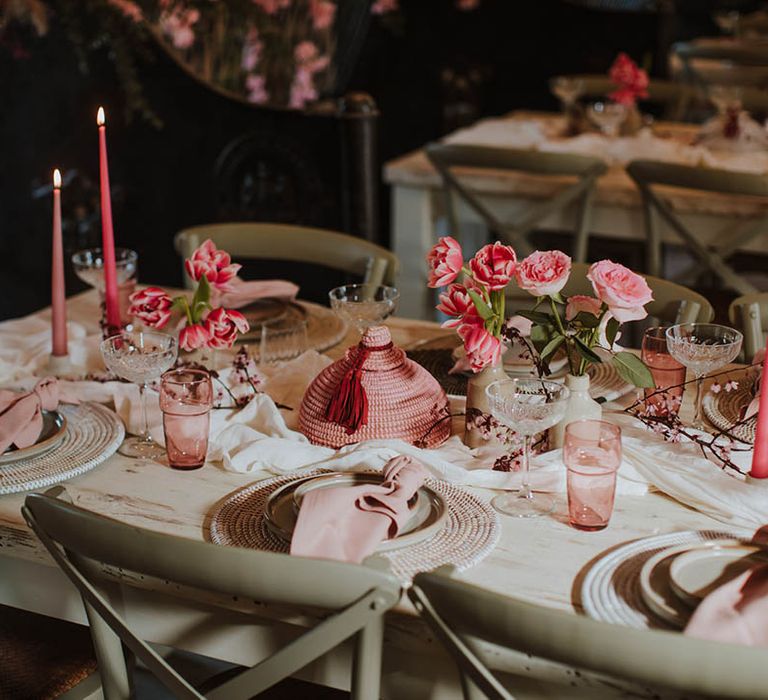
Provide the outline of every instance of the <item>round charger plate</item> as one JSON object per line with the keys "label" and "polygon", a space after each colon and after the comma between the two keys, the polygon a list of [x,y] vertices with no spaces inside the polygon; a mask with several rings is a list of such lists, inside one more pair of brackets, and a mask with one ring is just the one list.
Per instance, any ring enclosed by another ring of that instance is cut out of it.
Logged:
{"label": "round charger plate", "polygon": [[115,452],[122,442],[125,434],[123,423],[113,411],[99,404],[89,402],[76,405],[64,405],[58,410],[68,422],[62,442],[45,452],[26,459],[0,465],[0,495],[44,488],[85,473],[103,462]]}
{"label": "round charger plate", "polygon": [[748,421],[741,425],[734,427],[740,420],[740,412],[752,401],[751,382],[741,381],[738,388],[732,392],[721,391],[716,394],[709,392],[704,396],[703,409],[706,416],[715,427],[727,432],[734,437],[748,444],[754,444],[757,416],[753,417]]}
{"label": "round charger plate", "polygon": [[582,583],[580,594],[582,606],[588,616],[601,621],[643,629],[651,627],[668,628],[672,626],[658,618],[643,600],[640,588],[640,572],[647,560],[666,549],[687,545],[691,548],[707,541],[738,538],[740,533],[706,530],[695,530],[670,533],[639,539],[620,546],[608,552],[591,566]]}
{"label": "round charger plate", "polygon": [[27,459],[46,452],[52,449],[64,439],[67,423],[65,416],[57,411],[42,410],[43,425],[40,436],[34,444],[22,449],[10,448],[0,455],[0,465],[16,462],[20,460]]}
{"label": "round charger plate", "polygon": [[[460,571],[475,565],[490,553],[498,541],[500,529],[498,516],[490,505],[464,489],[440,480],[428,479],[425,485],[445,500],[447,517],[442,528],[431,537],[411,545],[383,552],[379,555],[389,561],[392,570],[404,583],[408,583],[417,572],[428,571],[446,564],[454,564]],[[289,544],[271,532],[264,522],[263,514],[268,499],[276,489],[295,480],[328,472],[319,469],[306,473],[285,475],[257,482],[236,491],[222,501],[211,515],[209,528],[212,542],[216,544],[282,552],[288,552]]]}
{"label": "round charger plate", "polygon": [[[364,484],[380,484],[383,480],[382,474],[372,473],[356,473],[350,472],[311,476],[291,482],[277,489],[268,499],[264,512],[264,522],[271,532],[290,544],[297,519],[296,502],[312,490],[319,488],[348,487]],[[377,552],[387,551],[414,544],[433,536],[443,526],[448,515],[444,499],[428,487],[421,487],[417,493],[412,515],[395,538],[383,541],[377,548]]]}

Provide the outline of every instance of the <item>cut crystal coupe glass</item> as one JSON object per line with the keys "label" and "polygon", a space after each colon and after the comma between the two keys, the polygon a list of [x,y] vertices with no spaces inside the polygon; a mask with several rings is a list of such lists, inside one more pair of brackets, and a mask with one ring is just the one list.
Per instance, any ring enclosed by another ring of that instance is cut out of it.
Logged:
{"label": "cut crystal coupe glass", "polygon": [[389,286],[375,285],[363,283],[346,285],[335,288],[329,292],[330,303],[332,308],[338,316],[355,326],[361,334],[369,327],[379,325],[395,312],[399,298],[399,293],[397,289]]}

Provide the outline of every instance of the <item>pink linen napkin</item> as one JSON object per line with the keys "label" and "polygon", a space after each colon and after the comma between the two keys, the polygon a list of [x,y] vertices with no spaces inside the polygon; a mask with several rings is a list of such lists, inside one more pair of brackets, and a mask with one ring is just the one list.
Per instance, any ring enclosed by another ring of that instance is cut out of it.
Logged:
{"label": "pink linen napkin", "polygon": [[27,447],[35,443],[39,437],[43,426],[42,410],[55,410],[59,403],[59,395],[57,379],[50,377],[39,380],[33,390],[25,393],[20,393],[7,390],[0,390],[0,453],[4,452],[12,445],[21,448]]}
{"label": "pink linen napkin", "polygon": [[245,281],[236,276],[228,283],[229,290],[224,292],[212,289],[212,305],[235,309],[240,308],[256,300],[270,298],[291,301],[295,299],[300,287],[291,282],[283,280],[259,280]]}
{"label": "pink linen napkin", "polygon": [[395,537],[411,514],[408,502],[424,482],[428,472],[421,463],[409,456],[400,455],[390,460],[383,468],[384,480],[382,484],[365,484],[358,486],[311,490],[303,499],[291,544],[291,555],[341,560],[357,564],[374,552],[382,540]]}

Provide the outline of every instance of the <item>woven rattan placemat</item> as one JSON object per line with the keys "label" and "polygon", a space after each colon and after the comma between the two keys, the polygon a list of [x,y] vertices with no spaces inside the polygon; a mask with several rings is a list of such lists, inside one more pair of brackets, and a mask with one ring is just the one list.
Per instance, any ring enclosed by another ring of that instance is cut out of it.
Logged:
{"label": "woven rattan placemat", "polygon": [[740,413],[742,409],[749,405],[752,399],[752,386],[750,382],[743,382],[744,386],[740,385],[738,389],[730,392],[722,391],[717,394],[707,393],[704,398],[703,407],[706,416],[714,426],[727,432],[734,437],[748,444],[754,444],[757,417],[755,416],[740,426],[734,427],[740,420]]}
{"label": "woven rattan placemat", "polygon": [[50,451],[37,456],[0,466],[0,494],[8,494],[46,487],[82,474],[102,463],[116,451],[124,437],[124,427],[119,417],[109,409],[97,403],[84,403],[76,405],[63,405],[59,409],[67,418],[67,428],[63,441]]}
{"label": "woven rattan placemat", "polygon": [[[429,479],[425,484],[446,499],[449,516],[446,525],[431,538],[402,548],[379,553],[389,560],[393,572],[406,584],[417,572],[428,571],[445,564],[452,564],[461,570],[468,568],[482,560],[495,546],[501,533],[497,515],[490,505],[463,489],[443,481]],[[254,483],[231,494],[211,516],[210,528],[211,540],[217,544],[280,552],[288,551],[288,544],[271,533],[263,523],[263,514],[266,502],[273,491],[284,484],[312,473],[326,473],[320,470],[278,477]]]}

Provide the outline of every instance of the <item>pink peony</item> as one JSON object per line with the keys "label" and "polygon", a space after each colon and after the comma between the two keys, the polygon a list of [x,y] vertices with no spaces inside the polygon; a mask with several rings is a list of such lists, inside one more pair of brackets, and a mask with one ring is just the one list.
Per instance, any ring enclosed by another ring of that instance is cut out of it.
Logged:
{"label": "pink peony", "polygon": [[179,345],[181,349],[189,352],[203,347],[207,345],[209,341],[209,333],[203,325],[199,324],[194,324],[183,327],[179,335]]}
{"label": "pink peony", "polygon": [[455,281],[463,268],[463,253],[460,245],[452,236],[440,237],[438,242],[431,250],[427,256],[427,260],[430,270],[428,286],[432,288],[443,287]]}
{"label": "pink peony", "polygon": [[204,274],[211,285],[222,291],[229,291],[229,283],[237,274],[242,265],[232,263],[229,254],[222,250],[218,250],[213,242],[209,239],[194,251],[191,257],[185,261],[185,270],[194,281],[199,281]]}
{"label": "pink peony", "polygon": [[492,366],[498,363],[501,357],[501,341],[485,329],[485,324],[479,316],[467,316],[457,330],[464,344],[467,358],[473,371],[478,372],[488,366]]}
{"label": "pink peony", "polygon": [[331,26],[335,17],[336,7],[334,3],[327,0],[310,0],[309,8],[315,30],[322,30]]}
{"label": "pink peony", "polygon": [[142,321],[147,326],[159,329],[164,327],[171,317],[173,300],[165,291],[157,287],[148,287],[148,288],[135,292],[129,298],[131,303],[128,313]]}
{"label": "pink peony", "polygon": [[630,106],[634,105],[637,99],[649,97],[647,90],[649,83],[647,72],[641,69],[626,53],[620,52],[609,71],[609,77],[617,86],[617,90],[609,94],[608,97],[618,103]]}
{"label": "pink peony", "polygon": [[455,327],[459,325],[463,322],[462,318],[467,314],[475,314],[476,310],[473,302],[465,286],[457,283],[452,283],[448,289],[439,295],[440,302],[436,308],[447,315],[453,317],[442,324],[443,327]]}
{"label": "pink peony", "polygon": [[585,295],[573,295],[568,298],[565,311],[565,320],[569,321],[576,317],[581,311],[586,312],[598,317],[601,312],[602,302],[597,298]]}
{"label": "pink peony", "polygon": [[520,288],[538,297],[555,295],[563,289],[569,277],[571,268],[571,258],[562,252],[556,251],[536,251],[517,264],[515,274],[517,282]]}
{"label": "pink peony", "polygon": [[652,292],[644,278],[620,264],[608,260],[604,260],[591,265],[587,277],[591,282],[596,295],[599,299],[607,305],[610,312],[620,323],[642,319],[647,316],[647,312],[643,306],[653,300]]}
{"label": "pink peony", "polygon": [[515,274],[517,262],[516,254],[513,248],[498,242],[486,245],[479,250],[469,264],[472,274],[476,281],[492,291],[504,289]]}
{"label": "pink peony", "polygon": [[220,307],[211,312],[207,317],[204,323],[204,328],[208,337],[207,344],[209,348],[231,348],[239,333],[246,333],[249,329],[249,325],[243,314],[234,310],[228,310]]}

